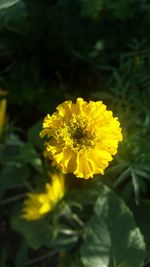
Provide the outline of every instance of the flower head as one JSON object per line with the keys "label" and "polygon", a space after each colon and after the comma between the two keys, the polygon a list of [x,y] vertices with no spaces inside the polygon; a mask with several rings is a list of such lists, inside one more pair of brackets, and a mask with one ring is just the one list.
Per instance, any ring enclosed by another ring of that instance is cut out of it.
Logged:
{"label": "flower head", "polygon": [[53,210],[57,203],[63,198],[65,191],[64,180],[64,176],[61,174],[60,174],[54,173],[56,174],[51,174],[51,176],[52,182],[45,185],[45,192],[39,193],[40,194],[34,193],[28,193],[27,196],[28,198],[25,200],[24,205],[23,212],[25,213],[21,216],[24,218],[28,220],[34,220],[42,218],[45,214]]}
{"label": "flower head", "polygon": [[78,98],[74,104],[72,101],[66,101],[58,106],[56,112],[51,116],[48,114],[45,118],[43,124],[43,129],[40,134],[41,137],[47,136],[48,140],[45,144],[44,156],[52,160],[52,164],[59,167],[63,173],[74,173],[77,177],[86,178],[93,177],[94,174],[104,174],[104,170],[112,159],[112,155],[117,153],[118,142],[122,140],[122,135],[120,125],[118,118],[114,118],[112,112],[107,110],[105,105],[100,101],[95,102],[91,101],[88,103],[81,98]]}

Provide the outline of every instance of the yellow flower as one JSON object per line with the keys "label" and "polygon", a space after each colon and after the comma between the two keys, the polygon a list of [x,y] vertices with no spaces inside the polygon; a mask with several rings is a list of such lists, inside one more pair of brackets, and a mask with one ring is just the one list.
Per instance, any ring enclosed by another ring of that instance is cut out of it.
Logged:
{"label": "yellow flower", "polygon": [[93,177],[94,174],[104,174],[104,170],[112,159],[112,155],[117,153],[118,142],[122,140],[122,135],[120,125],[118,118],[114,118],[112,112],[107,110],[105,105],[100,101],[95,102],[91,101],[88,103],[81,98],[77,98],[76,103],[72,103],[72,101],[66,101],[58,106],[56,112],[51,116],[48,114],[45,118],[43,124],[43,129],[40,133],[41,137],[47,136],[48,140],[45,144],[44,156],[52,160],[52,164],[59,167],[63,173],[74,173],[77,177],[86,178]]}
{"label": "yellow flower", "polygon": [[0,100],[0,131],[2,131],[4,127],[6,120],[6,112],[7,102],[6,98],[4,98],[7,94],[7,92],[3,91],[0,89],[0,97],[4,97],[1,99]]}
{"label": "yellow flower", "polygon": [[21,216],[27,220],[36,220],[41,218],[47,213],[53,210],[56,205],[63,197],[65,192],[64,177],[62,174],[58,174],[56,173],[54,174],[50,174],[51,176],[52,181],[50,185],[48,182],[45,186],[45,192],[37,194],[35,193],[29,193],[27,194],[28,198],[25,200],[24,205],[23,212],[25,213]]}

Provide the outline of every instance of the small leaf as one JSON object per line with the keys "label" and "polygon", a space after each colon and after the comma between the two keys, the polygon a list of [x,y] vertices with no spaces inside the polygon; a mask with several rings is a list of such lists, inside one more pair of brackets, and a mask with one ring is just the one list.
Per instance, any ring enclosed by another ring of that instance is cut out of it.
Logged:
{"label": "small leaf", "polygon": [[29,176],[29,170],[27,166],[8,166],[6,165],[2,170],[2,171],[0,175],[0,190],[3,191],[10,188],[13,188],[19,185],[23,184],[23,183]]}
{"label": "small leaf", "polygon": [[117,173],[120,172],[118,173],[123,172],[123,170],[129,165],[126,163],[120,163],[115,165],[111,167],[110,167],[106,170],[106,174],[111,174],[113,172]]}
{"label": "small leaf", "polygon": [[150,174],[147,172],[141,169],[134,169],[134,172],[138,175],[147,179],[150,180]]}
{"label": "small leaf", "polygon": [[27,135],[28,133],[28,139],[29,143],[30,143],[39,148],[42,148],[43,147],[43,143],[41,138],[40,138],[39,134],[42,128],[42,121],[40,121],[38,122],[29,129]]}
{"label": "small leaf", "polygon": [[21,154],[20,158],[26,163],[28,163],[32,165],[37,171],[42,172],[42,162],[37,152],[32,145],[33,144],[28,143],[26,144],[22,147]]}
{"label": "small leaf", "polygon": [[67,267],[65,266],[72,267],[83,267],[83,265],[81,261],[79,253],[76,250],[74,254],[72,253],[68,254],[70,253],[60,253],[60,266],[63,267]]}
{"label": "small leaf", "polygon": [[5,263],[7,255],[7,253],[6,249],[1,249],[0,254],[0,267],[6,267]]}
{"label": "small leaf", "polygon": [[3,9],[10,8],[8,7],[12,6],[20,1],[21,0],[0,0],[0,10]]}
{"label": "small leaf", "polygon": [[114,188],[121,184],[123,181],[127,179],[131,172],[130,168],[127,168],[117,179],[113,186]]}
{"label": "small leaf", "polygon": [[49,241],[51,237],[50,227],[48,223],[44,219],[35,221],[29,221],[22,219],[18,214],[18,217],[13,217],[11,222],[12,224],[13,229],[21,233],[25,238],[29,246],[33,248],[33,249],[37,249],[44,245],[45,245],[50,242]]}
{"label": "small leaf", "polygon": [[2,157],[3,161],[9,161],[14,160],[19,157],[20,153],[20,148],[21,150],[20,146],[16,145],[8,145],[6,146],[5,146],[2,153]]}
{"label": "small leaf", "polygon": [[84,17],[88,17],[93,18],[93,19],[98,17],[99,13],[103,6],[103,2],[105,1],[102,0],[80,0],[81,4],[81,15]]}
{"label": "small leaf", "polygon": [[19,249],[19,250],[16,257],[15,264],[16,267],[21,267],[19,266],[24,267],[26,266],[27,256],[28,248],[26,243],[23,243]]}
{"label": "small leaf", "polygon": [[139,204],[140,192],[140,187],[139,178],[135,173],[133,170],[131,172],[132,182],[134,190],[135,195],[135,199],[137,206]]}
{"label": "small leaf", "polygon": [[50,247],[54,248],[52,249],[61,250],[67,250],[72,248],[76,245],[78,240],[78,236],[67,236],[63,235],[65,236],[60,237],[62,236],[58,236],[56,241],[55,239],[54,242],[51,242]]}

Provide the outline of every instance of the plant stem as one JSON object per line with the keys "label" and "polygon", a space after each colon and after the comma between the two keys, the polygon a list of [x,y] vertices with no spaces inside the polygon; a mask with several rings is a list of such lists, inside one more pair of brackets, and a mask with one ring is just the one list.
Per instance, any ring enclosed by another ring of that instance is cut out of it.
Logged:
{"label": "plant stem", "polygon": [[27,194],[24,193],[20,194],[16,196],[10,197],[1,201],[0,200],[0,205],[4,205],[11,202],[16,201],[19,199],[23,198],[23,197]]}
{"label": "plant stem", "polygon": [[26,263],[27,266],[29,266],[43,260],[44,259],[45,259],[55,254],[57,251],[52,251],[54,252],[50,252],[46,254],[31,260]]}

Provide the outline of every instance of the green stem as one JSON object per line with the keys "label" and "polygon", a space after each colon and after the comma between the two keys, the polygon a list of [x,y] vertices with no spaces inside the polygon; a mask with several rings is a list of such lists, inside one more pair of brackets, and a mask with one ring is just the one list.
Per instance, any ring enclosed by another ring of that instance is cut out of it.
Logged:
{"label": "green stem", "polygon": [[29,266],[41,261],[55,254],[57,251],[52,251],[54,252],[50,252],[46,254],[31,260],[26,263],[27,266]]}
{"label": "green stem", "polygon": [[23,193],[21,194],[19,194],[19,195],[8,198],[1,201],[0,200],[0,205],[4,205],[11,202],[17,201],[17,200],[22,198],[27,194]]}

